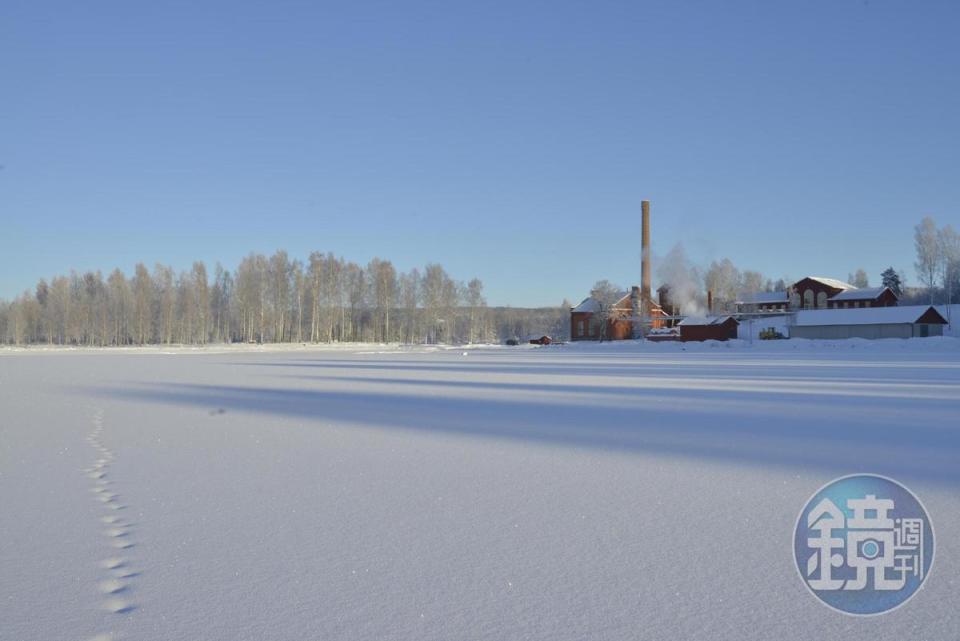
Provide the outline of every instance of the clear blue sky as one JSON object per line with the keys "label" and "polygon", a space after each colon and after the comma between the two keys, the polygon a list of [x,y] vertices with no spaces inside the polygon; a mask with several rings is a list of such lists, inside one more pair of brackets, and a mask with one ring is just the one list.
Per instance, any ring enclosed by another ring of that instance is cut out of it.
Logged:
{"label": "clear blue sky", "polygon": [[873,278],[890,263],[913,279],[912,226],[925,214],[958,226],[960,212],[960,4],[953,2],[554,2],[159,2],[6,0],[0,8],[0,297],[10,297],[42,278],[73,269],[131,269],[138,260],[187,268],[194,258],[233,267],[246,252],[284,248],[297,257],[328,249],[360,263],[381,255],[403,269],[435,260],[459,279],[483,278],[490,303],[527,306],[579,299],[601,277],[626,285],[639,281],[639,214],[641,198],[653,201],[654,250],[664,254],[678,240],[699,263],[728,255],[738,266],[759,269],[773,277],[811,274],[841,277],[862,265]]}

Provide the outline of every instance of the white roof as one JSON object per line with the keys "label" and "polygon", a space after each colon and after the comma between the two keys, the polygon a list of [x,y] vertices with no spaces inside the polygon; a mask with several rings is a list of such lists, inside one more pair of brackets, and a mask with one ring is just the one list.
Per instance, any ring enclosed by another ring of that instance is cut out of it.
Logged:
{"label": "white roof", "polygon": [[888,287],[873,287],[871,288],[857,288],[843,291],[833,296],[828,300],[832,301],[870,300],[878,298]]}
{"label": "white roof", "polygon": [[863,325],[882,324],[913,324],[932,307],[925,305],[916,306],[906,306],[821,310],[801,310],[797,312],[793,323],[797,326]]}
{"label": "white roof", "polygon": [[782,303],[787,303],[789,299],[786,291],[780,291],[778,292],[757,292],[744,294],[741,300],[735,302],[739,304],[759,304]]}
{"label": "white roof", "polygon": [[598,301],[592,297],[588,297],[570,311],[575,312],[581,312],[598,313],[600,310],[600,305]]}
{"label": "white roof", "polygon": [[808,278],[830,287],[842,289],[856,289],[855,286],[840,280],[831,278],[823,277],[809,276]]}
{"label": "white roof", "polygon": [[711,325],[723,324],[726,320],[732,318],[728,314],[727,316],[707,317],[689,316],[680,321],[679,325],[688,326]]}

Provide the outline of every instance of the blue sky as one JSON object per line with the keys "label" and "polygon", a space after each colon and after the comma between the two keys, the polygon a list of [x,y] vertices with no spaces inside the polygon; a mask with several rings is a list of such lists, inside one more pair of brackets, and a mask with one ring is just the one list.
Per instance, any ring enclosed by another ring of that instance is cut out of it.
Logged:
{"label": "blue sky", "polygon": [[0,297],[12,297],[41,278],[74,269],[131,270],[137,260],[186,268],[194,258],[233,267],[246,252],[283,249],[303,258],[312,250],[333,251],[361,263],[380,255],[403,269],[439,261],[458,279],[482,278],[491,304],[536,305],[579,299],[601,277],[626,285],[639,281],[639,201],[652,200],[654,251],[663,255],[678,241],[702,264],[724,256],[774,277],[813,274],[841,277],[863,266],[875,281],[888,264],[904,270],[914,283],[912,227],[924,214],[957,226],[960,221],[960,43],[960,4],[944,2],[561,3],[351,2],[42,2],[7,0],[0,10]]}

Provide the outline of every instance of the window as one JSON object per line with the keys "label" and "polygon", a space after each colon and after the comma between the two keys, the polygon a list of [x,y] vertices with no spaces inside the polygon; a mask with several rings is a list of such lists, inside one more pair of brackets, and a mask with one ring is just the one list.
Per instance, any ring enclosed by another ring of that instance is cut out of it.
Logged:
{"label": "window", "polygon": [[822,291],[817,294],[817,301],[816,306],[823,309],[827,308],[827,293]]}
{"label": "window", "polygon": [[808,289],[803,292],[803,308],[808,309],[814,307],[814,294],[812,290]]}
{"label": "window", "polygon": [[584,322],[582,319],[577,321],[577,336],[583,336],[584,334]]}

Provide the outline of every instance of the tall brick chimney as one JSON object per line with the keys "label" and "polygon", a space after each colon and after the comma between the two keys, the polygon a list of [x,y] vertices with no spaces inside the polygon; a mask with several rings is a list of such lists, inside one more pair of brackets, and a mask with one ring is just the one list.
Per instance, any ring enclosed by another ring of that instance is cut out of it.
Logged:
{"label": "tall brick chimney", "polygon": [[641,204],[642,210],[642,242],[641,289],[641,301],[645,313],[648,312],[649,303],[652,299],[651,289],[650,246],[650,202],[644,199]]}

